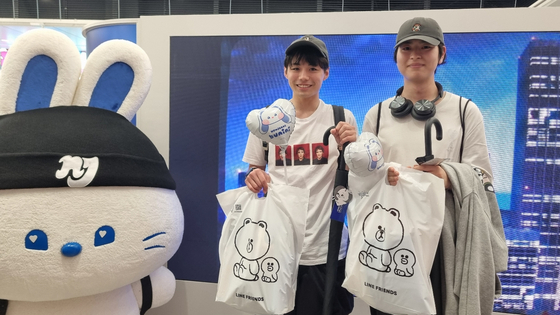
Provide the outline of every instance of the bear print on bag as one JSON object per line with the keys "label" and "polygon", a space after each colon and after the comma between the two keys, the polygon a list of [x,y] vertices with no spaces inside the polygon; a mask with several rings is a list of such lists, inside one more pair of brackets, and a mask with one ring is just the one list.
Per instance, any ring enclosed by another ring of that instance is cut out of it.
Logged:
{"label": "bear print on bag", "polygon": [[236,233],[235,238],[235,246],[238,252],[242,257],[239,263],[236,263],[233,268],[233,272],[235,276],[241,279],[249,281],[257,281],[260,268],[258,260],[265,256],[267,254],[270,247],[270,236],[267,230],[267,223],[264,221],[253,222],[250,218],[246,218],[243,222],[243,224]]}
{"label": "bear print on bag", "polygon": [[365,217],[362,229],[365,243],[368,245],[366,250],[359,253],[359,262],[372,269],[382,272],[391,272],[390,265],[392,261],[392,256],[389,251],[398,247],[401,243],[404,237],[404,227],[400,219],[400,214],[398,210],[393,208],[387,210],[377,202],[373,207],[372,211]]}

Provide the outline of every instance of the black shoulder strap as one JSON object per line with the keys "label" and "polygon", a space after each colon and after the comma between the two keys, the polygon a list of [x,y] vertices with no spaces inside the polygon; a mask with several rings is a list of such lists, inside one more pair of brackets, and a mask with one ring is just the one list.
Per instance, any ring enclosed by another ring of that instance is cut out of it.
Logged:
{"label": "black shoulder strap", "polygon": [[152,285],[151,280],[149,275],[141,279],[142,295],[142,305],[140,311],[140,315],[144,315],[152,306],[153,298]]}
{"label": "black shoulder strap", "polygon": [[6,300],[0,299],[0,315],[5,315],[7,313],[8,301],[9,300]]}
{"label": "black shoulder strap", "polygon": [[459,112],[461,124],[462,131],[462,135],[460,147],[460,151],[459,162],[462,162],[463,146],[464,139],[465,135],[465,123],[466,109],[468,105],[468,103],[472,100],[468,99],[464,106],[461,110],[462,97],[460,97],[459,104]]}
{"label": "black shoulder strap", "polygon": [[267,142],[263,140],[262,145],[263,145],[264,157],[266,164],[268,164],[268,157],[269,147],[268,142]]}
{"label": "black shoulder strap", "polygon": [[[338,257],[340,251],[340,247],[344,222],[331,218],[329,226],[327,259],[325,267],[323,270],[324,274],[323,289],[323,310],[320,314],[331,314],[333,308],[335,308],[334,303],[335,297],[337,273],[338,268],[340,267]],[[344,159],[344,155],[339,150],[338,161],[338,165],[334,177],[334,189],[340,186],[348,187],[348,173]],[[345,121],[344,109],[342,106],[332,105],[334,116],[335,126],[341,121]],[[330,134],[330,127],[324,135],[323,144],[327,145]],[[332,207],[337,206],[333,197]]]}
{"label": "black shoulder strap", "polygon": [[378,107],[377,126],[376,124],[376,136],[379,136],[380,120],[381,112],[382,102],[379,102]]}
{"label": "black shoulder strap", "polygon": [[[345,117],[344,108],[343,106],[336,105],[332,105],[334,118],[335,124],[334,123],[335,127],[339,122],[344,121],[345,121]],[[340,168],[342,163],[343,165],[343,155],[341,154],[339,154],[338,161],[339,166]]]}
{"label": "black shoulder strap", "polygon": [[335,125],[336,126],[339,122],[344,121],[345,121],[345,117],[344,108],[343,106],[336,105],[332,105],[334,117]]}
{"label": "black shoulder strap", "polygon": [[[264,141],[262,142],[264,154],[265,164],[268,164],[268,157],[269,147],[268,142]],[[271,105],[267,105],[266,108],[267,108]]]}

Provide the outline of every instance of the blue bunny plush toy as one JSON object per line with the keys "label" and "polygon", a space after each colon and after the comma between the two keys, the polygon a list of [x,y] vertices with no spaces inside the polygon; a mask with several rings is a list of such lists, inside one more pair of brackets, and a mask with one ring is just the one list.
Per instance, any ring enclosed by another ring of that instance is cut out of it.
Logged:
{"label": "blue bunny plush toy", "polygon": [[0,289],[0,314],[17,315],[118,314],[143,314],[148,308],[163,305],[171,299],[175,290],[175,278],[171,271],[162,266],[176,253],[182,239],[184,223],[182,208],[175,191],[175,183],[164,160],[150,140],[130,122],[146,97],[151,81],[151,65],[145,52],[135,44],[124,40],[114,40],[103,43],[90,54],[82,74],[79,53],[71,40],[61,33],[45,29],[29,31],[17,38],[7,55],[0,76]]}

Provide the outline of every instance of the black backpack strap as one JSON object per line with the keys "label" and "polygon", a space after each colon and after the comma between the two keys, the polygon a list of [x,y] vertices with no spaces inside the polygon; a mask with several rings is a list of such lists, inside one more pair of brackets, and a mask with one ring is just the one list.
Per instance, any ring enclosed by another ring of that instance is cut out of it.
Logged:
{"label": "black backpack strap", "polygon": [[344,121],[345,121],[345,117],[344,108],[343,106],[333,105],[332,105],[334,117],[335,125],[336,126],[339,122]]}
{"label": "black backpack strap", "polygon": [[381,112],[382,102],[379,102],[378,105],[378,114],[377,119],[376,132],[376,136],[378,136],[379,135],[380,121]]}
{"label": "black backpack strap", "polygon": [[[262,144],[264,153],[265,164],[268,164],[268,157],[269,147],[269,143],[263,140]],[[266,108],[267,108],[271,105],[267,105]]]}
{"label": "black backpack strap", "polygon": [[463,141],[464,143],[465,131],[465,123],[466,109],[468,105],[468,103],[472,100],[468,99],[464,106],[461,110],[462,97],[460,97],[459,104],[459,112],[461,124],[462,132],[462,134],[460,146],[460,153],[459,162],[462,162],[463,146],[464,146]]}
{"label": "black backpack strap", "polygon": [[0,315],[5,315],[7,313],[8,301],[9,300],[6,300],[0,299]]}
{"label": "black backpack strap", "polygon": [[141,279],[142,297],[142,305],[140,311],[140,315],[144,315],[152,306],[153,297],[152,286],[151,280],[149,275]]}
{"label": "black backpack strap", "polygon": [[269,146],[268,142],[264,141],[262,143],[264,154],[264,158],[267,165],[268,163],[268,158]]}
{"label": "black backpack strap", "polygon": [[[337,276],[338,264],[338,254],[339,254],[344,222],[340,221],[331,218],[329,230],[327,260],[325,270],[324,290],[323,309],[322,315],[333,314],[332,310],[335,308],[335,302],[336,298],[335,291],[336,291],[335,286]],[[338,167],[335,176],[334,189],[339,186],[347,187],[348,177],[348,172],[345,165],[343,151],[339,151],[338,162]],[[335,126],[341,121],[345,121],[344,109],[342,106],[332,105],[334,116]],[[328,132],[324,134],[323,144],[328,144],[328,138],[330,135]],[[334,198],[333,200],[332,205],[335,206]]]}
{"label": "black backpack strap", "polygon": [[[334,118],[335,124],[333,125],[337,126],[339,122],[344,121],[345,121],[345,117],[344,108],[343,106],[336,105],[332,105]],[[343,157],[342,154],[340,154],[338,160],[339,166],[341,163],[345,163],[342,161]]]}

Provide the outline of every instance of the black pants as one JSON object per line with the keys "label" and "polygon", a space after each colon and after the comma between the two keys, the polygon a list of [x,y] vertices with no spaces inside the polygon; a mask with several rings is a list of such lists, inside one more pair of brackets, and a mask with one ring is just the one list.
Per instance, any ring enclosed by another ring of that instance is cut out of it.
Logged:
{"label": "black pants", "polygon": [[[324,292],[326,272],[326,264],[312,266],[299,266],[298,271],[296,296],[295,301],[295,309],[285,315],[321,315],[324,301]],[[354,305],[354,296],[341,286],[344,279],[345,259],[338,261],[336,288],[333,298],[334,298],[332,315],[347,315],[352,312]]]}
{"label": "black pants", "polygon": [[[443,268],[442,262],[443,258],[440,246],[442,244],[440,243],[437,248],[432,267],[430,274],[430,278],[435,302],[436,310],[436,314],[440,315],[444,315],[443,310],[443,294],[442,290],[443,276],[442,278]],[[391,315],[389,314],[385,313],[370,307],[370,315]]]}

